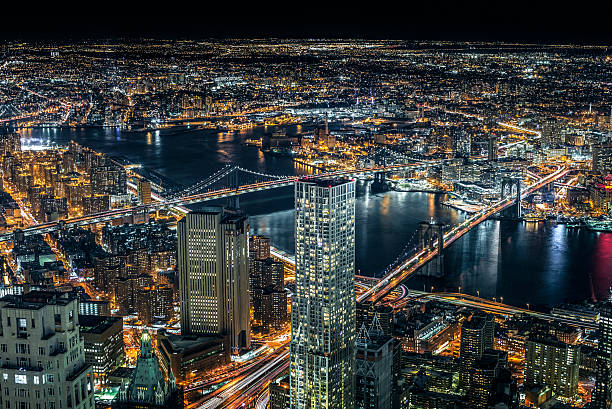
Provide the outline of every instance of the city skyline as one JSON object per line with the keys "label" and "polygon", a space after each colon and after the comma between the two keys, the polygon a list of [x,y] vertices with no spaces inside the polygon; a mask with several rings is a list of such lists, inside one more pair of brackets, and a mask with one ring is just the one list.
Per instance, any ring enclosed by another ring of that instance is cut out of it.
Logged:
{"label": "city skyline", "polygon": [[423,408],[484,409],[568,408],[605,409],[612,407],[611,303],[612,263],[612,54],[596,20],[570,25],[543,4],[526,9],[514,3],[505,14],[491,8],[406,5],[390,13],[383,3],[362,19],[335,18],[336,6],[314,7],[284,19],[271,15],[272,7],[257,7],[266,17],[220,12],[183,5],[160,20],[147,11],[132,15],[128,3],[104,23],[106,8],[87,20],[62,13],[69,26],[49,13],[40,25],[36,13],[6,23],[11,39],[0,43],[0,378],[4,409],[114,408],[401,409]]}

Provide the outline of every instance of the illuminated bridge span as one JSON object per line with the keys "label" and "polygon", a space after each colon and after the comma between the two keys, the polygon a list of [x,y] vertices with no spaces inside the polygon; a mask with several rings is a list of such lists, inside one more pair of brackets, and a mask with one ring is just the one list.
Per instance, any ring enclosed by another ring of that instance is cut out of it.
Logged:
{"label": "illuminated bridge span", "polygon": [[[442,302],[463,306],[467,306],[480,309],[488,312],[506,315],[510,315],[521,313],[545,320],[562,322],[569,325],[591,329],[595,329],[599,326],[597,323],[568,319],[532,310],[516,307],[493,300],[489,300],[468,294],[463,293],[441,292],[429,292],[409,289],[400,283],[398,294],[391,301],[387,296],[383,303],[394,308],[401,308],[411,302],[423,299],[431,299]],[[382,278],[356,275],[356,287],[363,288],[369,288],[381,282]],[[282,251],[271,246],[270,250],[273,257],[294,266],[295,262],[293,257]]]}
{"label": "illuminated bridge span", "polygon": [[[428,248],[419,250],[414,254],[406,259],[405,261],[389,271],[381,280],[369,290],[361,294],[358,298],[358,302],[368,301],[373,302],[378,302],[383,298],[406,278],[433,259],[438,253],[439,249],[436,241],[433,248]],[[490,217],[512,205],[516,200],[516,196],[510,196],[512,197],[502,198],[491,206],[473,215],[454,227],[443,235],[443,248],[446,248],[474,227]],[[528,195],[548,184],[564,177],[569,171],[567,167],[562,167],[521,191],[521,196]]]}
{"label": "illuminated bridge span", "polygon": [[[225,168],[208,178],[180,192],[180,197],[166,199],[159,196],[154,197],[162,200],[149,205],[143,205],[111,210],[69,219],[35,225],[22,230],[25,235],[49,233],[58,229],[63,226],[69,228],[104,222],[136,214],[140,214],[164,210],[175,210],[187,205],[227,198],[236,198],[235,204],[237,204],[237,197],[249,193],[291,186],[299,179],[305,176],[285,176],[265,174],[248,170],[235,166]],[[341,170],[323,173],[312,176],[317,178],[370,176],[379,173],[388,173],[419,169],[440,165],[444,161],[432,161],[430,162],[368,167],[364,168]],[[225,178],[229,178],[232,187],[215,186]],[[0,241],[13,240],[14,233],[7,233],[0,236]],[[240,180],[248,176],[252,179],[245,182]]]}

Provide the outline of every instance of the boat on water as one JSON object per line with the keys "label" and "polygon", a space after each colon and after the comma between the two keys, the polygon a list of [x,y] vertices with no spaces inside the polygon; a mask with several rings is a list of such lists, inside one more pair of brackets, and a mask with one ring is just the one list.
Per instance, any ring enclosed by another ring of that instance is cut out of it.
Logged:
{"label": "boat on water", "polygon": [[589,229],[593,231],[602,232],[612,233],[612,218],[605,218],[601,219],[587,219],[586,224]]}
{"label": "boat on water", "polygon": [[546,216],[540,213],[529,213],[524,216],[524,220],[527,222],[535,222],[533,223],[542,222],[546,220]]}

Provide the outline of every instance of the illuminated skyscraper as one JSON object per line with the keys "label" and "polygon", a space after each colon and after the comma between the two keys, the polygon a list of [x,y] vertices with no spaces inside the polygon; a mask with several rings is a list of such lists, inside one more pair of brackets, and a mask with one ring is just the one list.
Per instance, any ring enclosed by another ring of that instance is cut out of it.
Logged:
{"label": "illuminated skyscraper", "polygon": [[578,391],[578,377],[580,362],[580,346],[567,344],[556,339],[535,337],[527,339],[525,347],[525,372],[524,385],[529,386],[540,385],[544,384],[550,387],[554,393],[566,398],[571,398],[575,396]]}
{"label": "illuminated skyscraper", "polygon": [[141,204],[150,204],[152,203],[151,192],[151,182],[146,180],[139,179],[138,182],[138,197]]}
{"label": "illuminated skyscraper", "polygon": [[355,257],[355,182],[345,179],[302,179],[295,185],[296,291],[292,298],[291,321],[292,335],[290,347],[290,397],[292,409],[312,408],[341,409],[354,407],[355,323],[354,261]]}
{"label": "illuminated skyscraper", "polygon": [[476,315],[462,325],[461,330],[460,357],[460,377],[459,379],[461,387],[468,388],[469,384],[470,371],[475,362],[483,356],[484,352],[488,349],[493,349],[494,343],[494,332],[495,324],[493,315]]}
{"label": "illuminated skyscraper", "polygon": [[488,160],[489,162],[498,160],[498,146],[496,136],[492,135],[489,137],[488,144]]}
{"label": "illuminated skyscraper", "polygon": [[592,393],[592,403],[595,408],[602,409],[611,407],[611,370],[612,344],[612,302],[609,298],[600,309],[599,327],[601,336],[598,348],[596,360],[596,378],[595,387]]}
{"label": "illuminated skyscraper", "polygon": [[181,325],[182,335],[228,335],[232,351],[236,353],[250,346],[249,288],[248,273],[248,217],[241,213],[225,211],[221,208],[216,207],[201,211],[188,213],[178,224],[178,271],[180,302]]}

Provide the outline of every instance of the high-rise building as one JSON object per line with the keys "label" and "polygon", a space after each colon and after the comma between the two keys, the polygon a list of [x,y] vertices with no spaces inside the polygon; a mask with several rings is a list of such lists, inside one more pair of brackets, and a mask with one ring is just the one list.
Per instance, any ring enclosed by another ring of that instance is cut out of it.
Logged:
{"label": "high-rise building", "polygon": [[356,309],[356,328],[360,329],[364,325],[367,327],[373,322],[376,317],[383,331],[386,335],[393,336],[393,307],[377,305],[369,301],[365,301],[357,304]]}
{"label": "high-rise building", "polygon": [[178,271],[181,325],[182,335],[217,335],[221,334],[229,336],[231,348],[234,353],[250,347],[250,313],[248,267],[248,218],[242,213],[224,210],[218,207],[190,213],[178,223]]}
{"label": "high-rise building", "polygon": [[612,173],[612,143],[607,144],[602,144],[594,145],[592,149],[592,169],[594,173],[598,173],[606,176]]}
{"label": "high-rise building", "polygon": [[250,237],[249,242],[249,255],[252,260],[265,260],[270,258],[270,241],[268,237],[255,235]]}
{"label": "high-rise building", "polygon": [[399,370],[401,366],[401,347],[391,336],[385,334],[376,316],[369,330],[363,324],[356,342],[356,351],[355,374],[356,379],[355,394],[355,409],[392,409],[393,395],[400,393],[395,388],[400,377]]}
{"label": "high-rise building", "polygon": [[160,364],[162,366],[163,372],[167,374],[172,373],[179,384],[183,384],[195,382],[203,379],[209,372],[218,368],[231,362],[230,350],[226,336],[213,336],[209,337],[189,336],[183,336],[167,333],[163,330],[159,330],[157,338],[159,350]]}
{"label": "high-rise building", "polygon": [[125,194],[127,190],[127,178],[125,168],[115,161],[107,160],[106,165],[92,167],[90,171],[90,181],[93,194],[108,195],[118,195]]}
{"label": "high-rise building", "polygon": [[125,357],[123,335],[123,321],[121,317],[102,316],[94,315],[79,315],[80,332],[83,337],[84,341],[85,360],[87,364],[91,365],[96,383],[105,383],[108,375],[120,365]]}
{"label": "high-rise building", "polygon": [[498,160],[498,149],[497,138],[494,134],[489,137],[488,144],[488,148],[487,152],[488,154],[488,158],[487,158],[489,162]]}
{"label": "high-rise building", "polygon": [[578,390],[578,379],[580,359],[580,346],[572,345],[567,344],[552,338],[542,338],[538,337],[528,339],[525,348],[525,378],[524,382],[526,386],[541,385],[546,385],[550,387],[554,393],[566,398],[574,397]]}
{"label": "high-rise building", "polygon": [[85,361],[84,345],[79,328],[77,299],[66,293],[39,291],[32,291],[22,295],[8,295],[0,299],[0,323],[2,330],[0,336],[0,348],[3,357],[0,367],[2,374],[3,408],[58,409],[62,408],[81,409],[90,409],[94,407],[94,397],[93,378],[91,368]]}
{"label": "high-rise building", "polygon": [[502,375],[507,375],[507,379],[510,379],[510,372],[506,370],[507,362],[507,353],[500,351],[488,349],[473,364],[469,369],[469,387],[467,393],[467,399],[469,403],[469,407],[474,409],[491,407],[498,403],[498,390],[504,390],[508,389],[507,394],[510,395],[510,387],[506,388],[499,388],[505,381]]}
{"label": "high-rise building", "polygon": [[556,146],[562,143],[562,137],[563,123],[559,121],[552,119],[547,119],[542,125],[542,132],[541,130],[542,138],[542,143],[547,147],[552,146]]}
{"label": "high-rise building", "polygon": [[461,328],[460,351],[460,386],[464,388],[469,388],[469,379],[470,369],[474,364],[478,360],[482,357],[485,350],[494,348],[494,333],[495,321],[492,315],[487,314],[485,315],[473,315],[470,320],[463,323]]}
{"label": "high-rise building", "polygon": [[290,359],[290,397],[292,409],[319,408],[338,409],[353,408],[355,404],[354,398],[355,332],[355,295],[354,280],[355,246],[355,182],[347,179],[326,179],[306,178],[296,182],[295,195],[296,289],[292,297]]}
{"label": "high-rise building", "polygon": [[600,331],[600,341],[598,347],[596,359],[596,378],[595,387],[592,393],[592,402],[597,409],[609,409],[612,403],[611,382],[612,336],[612,302],[609,300],[604,303],[600,309],[599,327]]}
{"label": "high-rise building", "polygon": [[151,182],[146,180],[140,179],[139,178],[137,189],[139,202],[142,204],[150,204],[152,203],[151,192]]}
{"label": "high-rise building", "polygon": [[249,252],[250,262],[249,273],[250,289],[254,320],[260,327],[263,331],[277,330],[283,328],[287,322],[287,296],[284,286],[284,264],[275,260],[270,257],[269,244],[269,239],[262,236],[254,236],[249,239]]}

